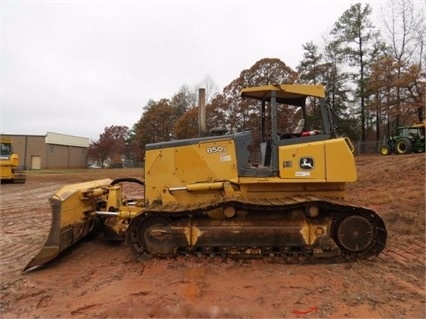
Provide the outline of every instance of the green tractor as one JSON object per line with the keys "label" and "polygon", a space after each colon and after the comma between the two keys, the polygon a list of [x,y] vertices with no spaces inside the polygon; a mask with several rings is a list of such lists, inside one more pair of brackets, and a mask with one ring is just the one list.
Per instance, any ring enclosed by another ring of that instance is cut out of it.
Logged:
{"label": "green tractor", "polygon": [[390,136],[386,141],[380,148],[380,153],[383,155],[389,155],[393,153],[398,154],[408,154],[412,152],[425,152],[425,137],[426,119],[410,126],[401,127],[397,128],[395,136]]}

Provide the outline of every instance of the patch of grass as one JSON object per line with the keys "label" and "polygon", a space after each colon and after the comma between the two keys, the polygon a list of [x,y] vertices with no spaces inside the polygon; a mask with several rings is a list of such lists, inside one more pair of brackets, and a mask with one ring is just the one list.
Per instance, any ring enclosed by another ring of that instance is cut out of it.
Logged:
{"label": "patch of grass", "polygon": [[60,175],[71,174],[75,174],[82,173],[88,171],[88,169],[42,169],[38,170],[29,170],[27,171],[27,175],[55,175],[62,174]]}
{"label": "patch of grass", "polygon": [[405,235],[416,235],[424,231],[425,227],[425,216],[424,211],[414,210],[409,211],[405,211],[401,213],[400,211],[393,211],[387,214],[386,215],[386,220],[388,227],[394,234]]}

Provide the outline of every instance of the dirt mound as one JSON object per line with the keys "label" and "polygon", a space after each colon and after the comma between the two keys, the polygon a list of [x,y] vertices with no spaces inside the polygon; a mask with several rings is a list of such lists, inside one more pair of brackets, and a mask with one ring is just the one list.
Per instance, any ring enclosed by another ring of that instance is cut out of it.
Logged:
{"label": "dirt mound", "polygon": [[358,182],[348,186],[348,201],[366,206],[378,212],[384,219],[388,229],[388,245],[384,252],[372,261],[346,264],[292,265],[266,260],[249,260],[237,261],[214,258],[181,257],[174,259],[157,259],[137,263],[124,244],[105,241],[101,236],[78,244],[45,267],[35,271],[21,274],[21,270],[43,245],[50,227],[50,208],[46,199],[62,185],[102,178],[130,177],[141,178],[141,171],[134,169],[68,171],[66,175],[61,172],[30,172],[26,185],[1,185],[1,210],[0,231],[2,240],[0,244],[1,302],[1,318],[58,317],[74,318],[131,317],[264,317],[312,318],[316,317],[425,318],[425,158],[424,153],[400,156],[357,156]]}

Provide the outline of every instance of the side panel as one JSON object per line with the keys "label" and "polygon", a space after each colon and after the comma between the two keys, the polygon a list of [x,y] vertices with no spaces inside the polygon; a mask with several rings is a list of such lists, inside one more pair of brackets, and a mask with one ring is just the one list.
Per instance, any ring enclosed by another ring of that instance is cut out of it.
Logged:
{"label": "side panel", "polygon": [[3,163],[1,163],[0,166],[0,175],[1,173],[0,179],[3,180],[9,180],[13,179],[13,175],[11,166]]}
{"label": "side panel", "polygon": [[228,140],[201,142],[197,144],[186,147],[179,147],[175,149],[175,172],[180,181],[184,184],[205,181],[217,181],[233,179],[237,177],[237,162],[234,141],[230,139]]}
{"label": "side panel", "polygon": [[182,203],[189,203],[195,199],[190,196],[196,196],[196,202],[212,199],[217,195],[217,192],[193,195],[185,191],[175,192],[172,197],[166,196],[169,188],[185,187],[189,184],[193,184],[199,182],[211,182],[237,179],[237,163],[234,140],[230,139],[222,139],[216,141],[212,140],[206,141],[200,141],[197,143],[157,149],[149,149],[146,151],[145,174],[145,198],[148,204],[161,199],[162,203],[169,201],[176,201]]}
{"label": "side panel", "polygon": [[279,146],[279,176],[284,179],[309,180],[313,180],[324,181],[326,177],[325,166],[325,141],[319,141],[308,143],[298,144],[283,146]]}
{"label": "side panel", "polygon": [[279,147],[279,176],[289,182],[298,182],[302,181],[309,182],[326,182],[331,183],[352,182],[356,181],[357,176],[352,144],[345,138],[337,138],[322,141],[282,146]]}
{"label": "side panel", "polygon": [[325,144],[326,167],[327,177],[327,182],[355,182],[357,178],[356,167],[355,160],[353,154],[353,147],[349,139],[345,138],[340,138],[336,139],[327,140]]}

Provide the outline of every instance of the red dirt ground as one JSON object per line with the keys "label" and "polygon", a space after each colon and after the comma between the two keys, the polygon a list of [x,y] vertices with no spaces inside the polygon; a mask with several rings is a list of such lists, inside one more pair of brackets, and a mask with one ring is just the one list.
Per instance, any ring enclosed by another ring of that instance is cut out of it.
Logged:
{"label": "red dirt ground", "polygon": [[261,260],[225,261],[217,258],[195,257],[180,257],[176,259],[155,259],[143,262],[135,261],[129,249],[123,244],[106,241],[101,236],[81,242],[54,261],[35,271],[21,273],[22,269],[43,245],[50,228],[50,210],[47,198],[62,185],[107,177],[141,177],[141,171],[134,169],[111,170],[57,171],[29,172],[26,185],[1,185],[1,211],[0,230],[1,318],[54,318],[205,317],[234,317],[341,318],[345,317],[364,318],[425,318],[425,154],[413,154],[398,156],[357,156],[358,182],[348,186],[348,200],[371,208],[383,217],[388,229],[388,244],[383,253],[371,261],[342,264],[298,265]]}

